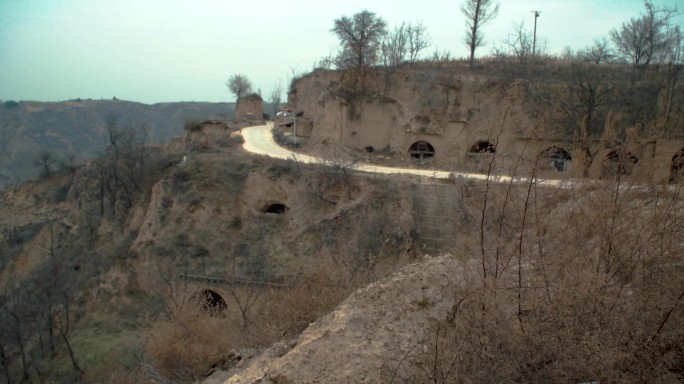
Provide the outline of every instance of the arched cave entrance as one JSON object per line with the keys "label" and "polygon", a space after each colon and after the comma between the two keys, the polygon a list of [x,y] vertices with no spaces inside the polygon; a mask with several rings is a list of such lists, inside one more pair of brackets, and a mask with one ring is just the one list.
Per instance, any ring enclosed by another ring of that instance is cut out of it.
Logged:
{"label": "arched cave entrance", "polygon": [[266,204],[262,210],[263,213],[281,214],[285,214],[289,208],[285,205],[281,203],[274,203]]}
{"label": "arched cave entrance", "polygon": [[684,172],[681,171],[684,169],[684,148],[683,148],[675,154],[672,159],[672,162],[670,176],[670,183],[675,183],[679,182],[684,181]]}
{"label": "arched cave entrance", "polygon": [[225,301],[220,294],[212,290],[208,289],[204,289],[194,294],[193,297],[196,301],[202,310],[213,314],[222,312],[226,310],[227,306]]}
{"label": "arched cave entrance", "polygon": [[627,176],[632,175],[634,166],[638,163],[639,159],[630,152],[624,151],[618,149],[607,154],[602,164],[601,175],[602,178],[606,177]]}
{"label": "arched cave entrance", "polygon": [[546,166],[550,169],[554,169],[559,172],[567,172],[569,163],[572,159],[571,155],[567,151],[562,148],[553,146],[548,148],[540,153],[540,158],[542,166]]}
{"label": "arched cave entrance", "polygon": [[496,151],[496,147],[488,141],[479,141],[473,145],[468,152],[473,153],[495,153]]}
{"label": "arched cave entrance", "polygon": [[435,155],[435,151],[433,146],[429,143],[425,141],[417,141],[410,146],[409,151],[409,156],[413,159],[417,160],[421,160],[433,159]]}

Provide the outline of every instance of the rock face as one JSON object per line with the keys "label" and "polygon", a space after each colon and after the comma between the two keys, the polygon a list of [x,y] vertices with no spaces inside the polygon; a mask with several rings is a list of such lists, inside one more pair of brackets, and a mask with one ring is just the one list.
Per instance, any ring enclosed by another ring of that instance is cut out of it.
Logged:
{"label": "rock face", "polygon": [[[533,127],[534,123],[519,104],[515,104],[515,96],[521,90],[490,79],[454,75],[432,68],[423,71],[415,70],[396,70],[384,76],[368,77],[368,92],[360,94],[346,91],[343,73],[327,71],[316,71],[302,78],[297,82],[295,91],[289,95],[293,108],[304,111],[304,116],[314,121],[310,140],[315,144],[325,142],[345,143],[359,149],[372,147],[376,150],[408,155],[417,143],[426,142],[433,150],[434,162],[441,165],[455,162],[479,167],[481,155],[471,150],[479,142],[508,142],[510,146],[500,146],[502,150],[513,153],[516,149],[513,145],[514,139]],[[511,103],[511,109],[504,108]]]}
{"label": "rock face", "polygon": [[[537,175],[551,178],[582,177],[603,178],[611,175],[616,158],[628,157],[636,160],[624,176],[636,181],[667,182],[672,176],[672,160],[684,147],[684,139],[668,137],[627,139],[622,144],[596,135],[581,145],[571,131],[580,124],[573,120],[568,127],[566,110],[559,112],[548,105],[539,111],[527,101],[524,84],[495,76],[476,75],[462,68],[440,68],[427,65],[419,68],[401,68],[389,71],[380,70],[368,74],[363,88],[352,84],[344,72],[317,70],[297,80],[289,97],[289,107],[304,112],[303,117],[311,122],[308,144],[312,149],[332,144],[341,145],[361,151],[391,153],[401,158],[417,160],[424,165],[486,173],[493,152],[483,148],[496,149],[496,168],[509,170],[523,165],[528,168],[539,167]],[[555,102],[562,103],[564,81],[550,78],[539,87]],[[616,120],[619,129],[624,130],[635,124],[625,117],[632,113],[628,108],[615,107],[606,118],[606,124]],[[580,146],[588,146],[592,155],[586,159],[587,151]],[[626,156],[617,156],[624,150]]]}
{"label": "rock face", "polygon": [[313,323],[302,333],[293,349],[286,353],[272,349],[253,360],[250,365],[227,380],[225,384],[270,383],[376,383],[389,382],[393,372],[404,356],[411,352],[427,350],[433,336],[430,331],[433,323],[444,320],[452,309],[457,292],[476,280],[478,271],[476,262],[461,261],[452,256],[442,256],[408,266],[388,277],[354,293],[334,311]]}

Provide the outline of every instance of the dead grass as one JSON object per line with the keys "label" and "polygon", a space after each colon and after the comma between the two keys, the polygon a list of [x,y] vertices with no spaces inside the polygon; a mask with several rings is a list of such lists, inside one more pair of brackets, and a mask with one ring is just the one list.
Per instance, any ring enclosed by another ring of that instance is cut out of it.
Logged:
{"label": "dead grass", "polygon": [[[349,292],[349,285],[341,276],[332,274],[322,265],[311,265],[283,285],[268,287],[238,287],[229,295],[224,296],[228,307],[220,313],[206,313],[197,302],[176,298],[176,302],[185,302],[183,306],[175,306],[174,313],[169,318],[156,322],[150,330],[146,351],[154,369],[164,377],[180,382],[190,382],[206,376],[212,367],[219,366],[233,353],[239,353],[241,348],[267,346],[279,341],[288,340],[295,337],[317,318],[332,310]],[[182,296],[190,291],[179,289],[177,295]],[[246,311],[243,318],[241,311]]]}
{"label": "dead grass", "polygon": [[350,292],[350,286],[347,280],[340,275],[334,275],[323,265],[313,265],[305,270],[294,279],[288,288],[271,291],[267,302],[260,314],[259,331],[265,338],[261,340],[263,344],[270,344],[276,341],[286,340],[296,336],[304,330],[309,324],[336,307]]}
{"label": "dead grass", "polygon": [[[478,260],[482,266],[480,282],[461,292],[454,292],[455,306],[442,322],[431,326],[432,341],[427,349],[397,356],[386,368],[393,382],[473,383],[478,382],[680,382],[684,377],[684,321],[684,274],[681,267],[684,252],[681,189],[619,187],[614,182],[570,191],[524,187],[494,187],[470,200],[470,211],[480,219],[469,228],[471,235],[481,231],[482,236],[467,247],[469,258]],[[483,208],[483,197],[489,203]]]}
{"label": "dead grass", "polygon": [[147,351],[155,366],[161,374],[176,381],[187,382],[194,381],[206,376],[212,366],[220,361],[232,349],[238,349],[244,345],[244,340],[240,334],[240,327],[228,317],[210,315],[197,308],[188,308],[171,321],[163,321],[154,325],[150,332],[150,341],[147,347]]}

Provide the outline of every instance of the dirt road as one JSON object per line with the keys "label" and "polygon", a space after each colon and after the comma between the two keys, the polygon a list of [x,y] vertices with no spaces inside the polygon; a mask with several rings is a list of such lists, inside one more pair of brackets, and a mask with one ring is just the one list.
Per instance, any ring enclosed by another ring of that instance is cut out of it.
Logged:
{"label": "dirt road", "polygon": [[[274,141],[271,131],[273,126],[272,121],[263,125],[244,128],[240,131],[244,139],[243,148],[250,152],[280,159],[290,159],[306,163],[326,163],[325,159],[294,152],[280,146]],[[403,174],[423,176],[438,179],[459,178],[481,180],[487,180],[488,175],[484,174],[436,170],[431,170],[380,166],[364,163],[356,163],[352,168],[357,171],[371,173],[394,174]],[[529,183],[529,178],[519,177],[512,178],[504,175],[489,175],[489,181],[500,183]],[[577,181],[546,179],[536,179],[535,184],[540,185],[558,187],[565,187],[576,184]]]}

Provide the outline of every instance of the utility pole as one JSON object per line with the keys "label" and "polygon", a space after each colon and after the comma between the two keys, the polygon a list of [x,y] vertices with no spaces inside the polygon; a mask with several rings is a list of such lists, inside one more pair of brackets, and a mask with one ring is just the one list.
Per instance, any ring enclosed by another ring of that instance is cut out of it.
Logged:
{"label": "utility pole", "polygon": [[534,61],[536,50],[536,36],[537,24],[537,20],[540,15],[541,12],[536,10],[531,12],[534,13],[534,18],[535,16],[534,23],[533,42],[533,47],[532,58]]}

